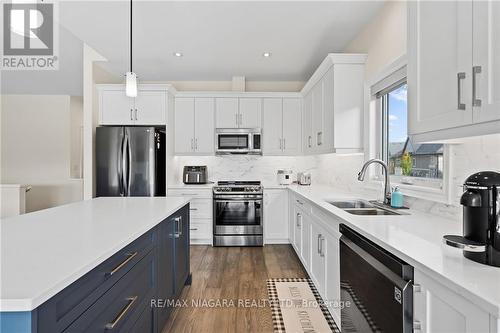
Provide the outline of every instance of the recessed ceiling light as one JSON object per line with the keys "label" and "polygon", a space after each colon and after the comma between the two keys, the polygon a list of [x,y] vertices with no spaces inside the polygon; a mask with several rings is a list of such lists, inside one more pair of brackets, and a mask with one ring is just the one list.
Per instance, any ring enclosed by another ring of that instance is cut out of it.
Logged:
{"label": "recessed ceiling light", "polygon": [[176,57],[182,57],[183,55],[183,53],[179,52],[175,52],[172,54]]}
{"label": "recessed ceiling light", "polygon": [[272,57],[271,56],[271,52],[265,52],[261,55],[266,58]]}

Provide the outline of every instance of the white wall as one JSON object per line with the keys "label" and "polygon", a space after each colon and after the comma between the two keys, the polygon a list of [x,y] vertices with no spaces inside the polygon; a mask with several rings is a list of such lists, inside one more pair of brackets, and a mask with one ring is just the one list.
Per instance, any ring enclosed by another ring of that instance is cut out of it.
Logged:
{"label": "white wall", "polygon": [[406,54],[407,44],[407,10],[406,1],[388,1],[383,7],[372,21],[345,47],[344,52],[357,53],[368,53],[365,72],[365,77],[369,80],[379,71],[390,64],[400,56]]}
{"label": "white wall", "polygon": [[26,211],[28,212],[79,200],[82,199],[81,180],[70,180],[71,140],[71,108],[72,102],[74,113],[80,107],[77,101],[66,95],[3,95],[1,113],[1,164],[0,183],[7,183],[27,184],[33,187],[26,197]]}

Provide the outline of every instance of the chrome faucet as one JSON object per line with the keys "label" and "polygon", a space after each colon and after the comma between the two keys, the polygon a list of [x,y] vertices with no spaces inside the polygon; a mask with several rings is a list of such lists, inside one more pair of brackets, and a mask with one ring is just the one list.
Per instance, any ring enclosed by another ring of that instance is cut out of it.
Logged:
{"label": "chrome faucet", "polygon": [[384,175],[385,179],[384,184],[384,199],[383,203],[386,205],[390,205],[391,197],[391,189],[389,176],[387,164],[383,161],[379,159],[371,159],[364,163],[364,164],[361,170],[358,174],[358,179],[359,181],[363,181],[365,176],[366,171],[369,165],[373,163],[377,163],[381,165],[383,167],[384,171]]}

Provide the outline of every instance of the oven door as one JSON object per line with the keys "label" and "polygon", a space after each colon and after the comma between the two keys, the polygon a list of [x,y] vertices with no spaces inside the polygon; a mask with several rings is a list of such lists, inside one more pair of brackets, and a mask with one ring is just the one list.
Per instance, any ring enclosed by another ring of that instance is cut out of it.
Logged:
{"label": "oven door", "polygon": [[246,154],[251,151],[252,143],[251,141],[252,137],[247,133],[217,133],[216,138],[216,154],[233,154],[237,153]]}
{"label": "oven door", "polygon": [[214,234],[219,235],[261,235],[263,231],[262,222],[262,198],[255,199],[241,198],[232,197],[230,198],[219,198],[214,198]]}

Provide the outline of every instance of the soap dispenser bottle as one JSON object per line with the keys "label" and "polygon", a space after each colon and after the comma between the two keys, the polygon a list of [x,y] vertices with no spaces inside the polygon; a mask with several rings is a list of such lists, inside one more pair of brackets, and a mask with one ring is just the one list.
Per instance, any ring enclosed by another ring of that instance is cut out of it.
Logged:
{"label": "soap dispenser bottle", "polygon": [[391,206],[395,208],[399,208],[403,207],[403,196],[398,187],[396,186],[392,192],[391,195]]}

